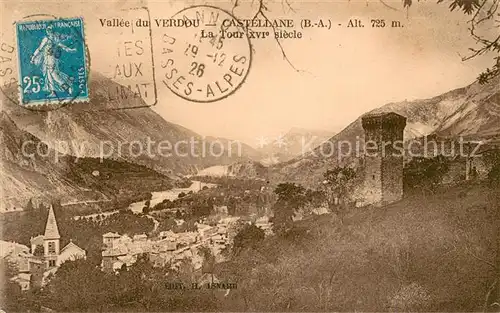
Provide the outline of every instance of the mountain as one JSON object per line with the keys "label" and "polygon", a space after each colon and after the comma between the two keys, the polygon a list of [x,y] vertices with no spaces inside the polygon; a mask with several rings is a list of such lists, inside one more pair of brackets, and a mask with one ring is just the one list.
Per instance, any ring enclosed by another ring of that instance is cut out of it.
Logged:
{"label": "mountain", "polygon": [[223,145],[227,155],[232,155],[238,158],[254,160],[258,160],[262,158],[262,153],[256,149],[247,144],[243,142],[238,140],[234,140],[222,137],[205,136],[205,140],[212,143],[219,143]]}
{"label": "mountain", "polygon": [[267,178],[268,174],[268,168],[260,163],[255,161],[248,160],[238,162],[228,165],[221,165],[209,167],[202,170],[197,173],[196,176],[207,176],[218,177],[227,176],[234,177],[255,178],[259,178],[263,179]]}
{"label": "mountain", "polygon": [[298,156],[303,155],[315,148],[335,134],[332,132],[321,130],[313,130],[301,128],[291,128],[286,134],[279,136],[273,141],[267,144],[264,144],[257,150],[265,155],[261,162],[266,165],[271,165],[280,162],[285,162]]}
{"label": "mountain", "polygon": [[73,156],[64,155],[51,148],[31,134],[18,128],[7,112],[0,111],[0,192],[2,196],[0,203],[0,210],[23,207],[31,199],[40,202],[48,203],[57,198],[61,199],[61,203],[68,203],[88,201],[93,202],[107,202],[129,197],[134,197],[152,191],[157,191],[172,188],[174,183],[171,179],[146,167],[128,162],[94,158],[77,158]]}
{"label": "mountain", "polygon": [[[390,103],[366,113],[395,112],[407,117],[407,125],[404,132],[404,141],[433,134],[443,138],[456,138],[460,136],[473,140],[489,140],[500,136],[500,77],[496,77],[486,84],[482,85],[475,82],[465,87],[453,90],[429,99]],[[322,180],[322,174],[329,168],[333,167],[340,162],[352,161],[355,157],[360,155],[356,151],[356,143],[365,140],[360,116],[340,132],[309,153],[286,162],[273,166],[273,180],[285,180],[301,182],[309,185],[316,184]],[[350,143],[352,152],[345,151]]]}
{"label": "mountain", "polygon": [[[30,110],[13,103],[8,98],[16,98],[16,90],[11,90],[0,98],[4,104],[3,108],[20,128],[31,133],[45,142],[51,149],[79,157],[102,157],[128,161],[147,166],[168,175],[195,173],[200,169],[214,165],[229,164],[241,159],[246,159],[245,155],[239,156],[222,149],[218,144],[211,145],[211,141],[192,131],[181,126],[167,121],[150,108],[131,90],[118,84],[96,72],[90,74],[90,102],[67,105],[59,109],[44,112]],[[247,146],[243,151],[250,151]],[[117,93],[120,99],[116,101]]]}

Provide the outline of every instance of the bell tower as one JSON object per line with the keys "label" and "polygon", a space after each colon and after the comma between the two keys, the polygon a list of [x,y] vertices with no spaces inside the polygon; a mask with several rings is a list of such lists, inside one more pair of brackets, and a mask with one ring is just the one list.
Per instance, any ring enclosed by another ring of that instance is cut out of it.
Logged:
{"label": "bell tower", "polygon": [[369,114],[362,117],[362,126],[365,132],[365,178],[364,176],[366,202],[369,204],[382,205],[397,201],[401,199],[403,195],[403,160],[404,154],[403,139],[403,135],[406,124],[406,117],[393,112],[386,113]]}
{"label": "bell tower", "polygon": [[45,229],[44,240],[44,258],[47,264],[47,268],[51,268],[57,266],[57,259],[59,255],[60,251],[60,235],[58,229],[57,223],[52,205],[51,204],[49,211]]}

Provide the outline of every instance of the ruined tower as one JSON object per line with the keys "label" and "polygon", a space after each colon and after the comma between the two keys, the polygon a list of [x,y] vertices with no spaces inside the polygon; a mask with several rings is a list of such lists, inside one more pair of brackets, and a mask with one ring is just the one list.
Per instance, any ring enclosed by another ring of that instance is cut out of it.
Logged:
{"label": "ruined tower", "polygon": [[386,113],[370,114],[362,117],[362,125],[365,132],[365,175],[364,179],[365,189],[365,204],[384,205],[401,199],[403,195],[403,158],[404,154],[403,145],[403,134],[406,123],[406,118],[393,112]]}

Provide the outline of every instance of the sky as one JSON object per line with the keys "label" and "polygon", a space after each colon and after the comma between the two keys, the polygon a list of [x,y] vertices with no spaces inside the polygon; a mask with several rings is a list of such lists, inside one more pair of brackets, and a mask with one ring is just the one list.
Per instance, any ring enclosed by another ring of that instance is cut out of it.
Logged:
{"label": "sky", "polygon": [[[467,16],[460,12],[449,12],[447,4],[437,4],[433,1],[416,1],[409,10],[403,9],[402,1],[356,0],[315,1],[289,0],[290,7],[280,1],[266,1],[269,19],[283,18],[292,19],[297,23],[303,18],[331,20],[332,24],[342,26],[329,29],[302,29],[303,38],[282,41],[282,45],[293,67],[282,57],[281,50],[274,39],[252,40],[254,52],[249,74],[240,88],[227,98],[211,103],[195,103],[181,98],[157,81],[158,103],[152,108],[168,121],[179,124],[205,136],[217,136],[240,140],[255,146],[259,137],[276,137],[293,127],[334,131],[339,131],[361,114],[390,102],[427,98],[470,84],[491,62],[491,56],[485,56],[465,62],[460,60],[474,44],[467,29]],[[16,19],[31,11],[54,13],[64,12],[64,16],[83,16],[87,24],[86,34],[94,71],[104,71],[112,58],[109,37],[104,36],[98,26],[99,16],[109,16],[120,8],[137,4],[125,0],[113,1],[85,2],[67,1],[64,5],[53,1],[32,1],[22,4],[11,2],[6,5],[15,13],[9,14],[8,19]],[[141,5],[147,5],[153,17],[169,18],[184,7],[205,2],[191,0],[187,1],[144,1]],[[257,1],[239,0],[240,6],[233,12],[239,20],[255,15]],[[403,28],[370,28],[370,19],[398,20]],[[361,19],[365,28],[345,28],[350,19]],[[227,1],[209,2],[207,3],[231,11],[232,3]],[[161,34],[153,28],[153,44],[161,40]]]}

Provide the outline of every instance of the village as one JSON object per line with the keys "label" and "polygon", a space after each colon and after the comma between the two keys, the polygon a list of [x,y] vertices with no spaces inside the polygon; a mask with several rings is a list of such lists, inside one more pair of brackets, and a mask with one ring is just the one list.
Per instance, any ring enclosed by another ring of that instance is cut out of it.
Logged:
{"label": "village", "polygon": [[[209,226],[204,218],[196,223],[196,231],[189,231],[176,233],[170,230],[160,231],[157,235],[137,234],[131,236],[114,232],[108,232],[102,235],[102,254],[101,270],[108,273],[116,273],[131,266],[142,256],[147,256],[148,260],[155,266],[177,269],[181,263],[186,261],[190,262],[194,271],[201,271],[204,259],[201,251],[202,247],[208,248],[210,252],[215,258],[215,262],[225,261],[222,251],[231,244],[237,232],[237,225],[243,223],[253,223],[264,231],[266,235],[272,234],[271,225],[267,216],[252,219],[228,216],[226,207],[225,212],[215,226]],[[53,207],[51,205],[46,221],[44,234],[32,237],[30,241],[31,247],[14,242],[0,241],[0,256],[16,268],[18,272],[11,280],[19,284],[22,290],[28,290],[34,287],[41,287],[47,284],[61,265],[67,261],[74,261],[78,259],[86,259],[88,252],[71,241],[61,249],[59,229]],[[183,224],[185,220],[175,220],[179,224]]]}
{"label": "village", "polygon": [[[116,271],[120,269],[124,266],[130,266],[136,262],[139,255],[147,254],[151,262],[156,266],[169,266],[176,269],[182,260],[191,260],[194,270],[199,270],[203,264],[203,258],[199,251],[201,247],[205,247],[209,248],[217,263],[225,259],[222,252],[227,246],[231,244],[236,234],[235,227],[236,223],[240,221],[240,217],[224,217],[214,226],[202,223],[196,223],[197,231],[176,233],[170,230],[166,231],[161,231],[157,237],[148,238],[147,234],[135,235],[132,238],[127,235],[122,235],[110,232],[103,235],[102,269],[105,271]],[[265,231],[266,235],[272,234],[271,225],[268,217],[264,216],[255,220],[255,225]]]}

